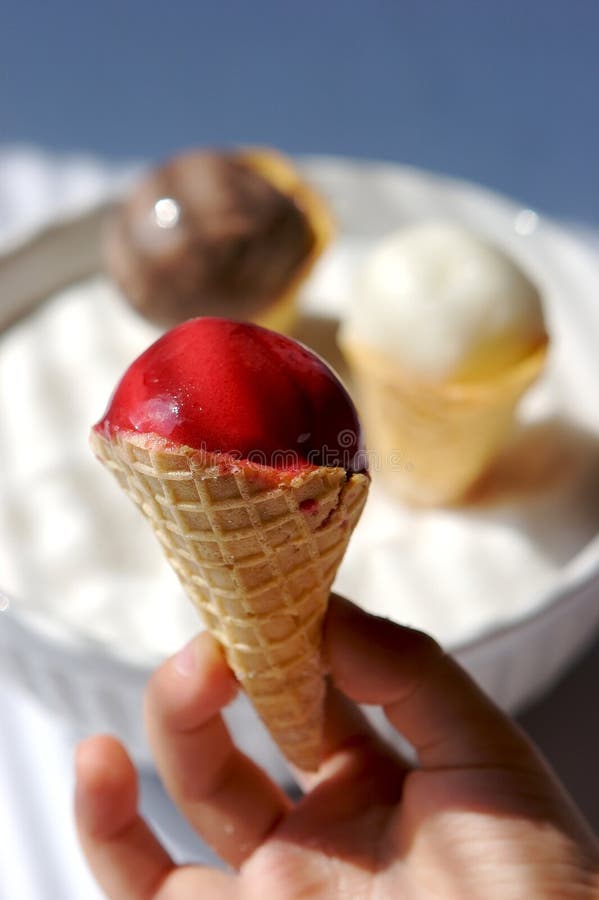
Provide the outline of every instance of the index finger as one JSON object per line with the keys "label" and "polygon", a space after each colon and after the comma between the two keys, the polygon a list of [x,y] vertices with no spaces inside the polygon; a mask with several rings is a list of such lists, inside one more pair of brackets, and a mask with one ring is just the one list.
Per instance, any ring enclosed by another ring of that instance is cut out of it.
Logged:
{"label": "index finger", "polygon": [[324,645],[333,680],[343,692],[357,702],[382,706],[390,722],[416,748],[421,768],[433,768],[476,765],[495,765],[507,759],[538,764],[534,751],[521,731],[482,691],[465,671],[428,635],[368,614],[345,599],[332,595],[326,620]]}

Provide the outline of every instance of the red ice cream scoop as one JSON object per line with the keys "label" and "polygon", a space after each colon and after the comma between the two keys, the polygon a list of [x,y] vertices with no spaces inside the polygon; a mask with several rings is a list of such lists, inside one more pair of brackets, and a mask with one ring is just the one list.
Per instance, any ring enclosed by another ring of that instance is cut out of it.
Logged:
{"label": "red ice cream scoop", "polygon": [[350,473],[367,469],[359,418],[349,395],[332,370],[321,358],[296,341],[258,326],[224,319],[204,317],[188,320],[162,336],[132,363],[120,382],[103,417],[94,428],[109,437],[120,431],[151,433],[194,449],[225,454],[280,469],[302,468],[307,465],[343,467]]}

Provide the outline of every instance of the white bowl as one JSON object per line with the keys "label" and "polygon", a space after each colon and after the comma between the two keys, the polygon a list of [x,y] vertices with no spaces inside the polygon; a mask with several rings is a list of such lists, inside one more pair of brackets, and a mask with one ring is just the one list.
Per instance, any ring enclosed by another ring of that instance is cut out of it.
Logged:
{"label": "white bowl", "polygon": [[[308,177],[329,197],[340,225],[340,238],[317,269],[303,296],[305,338],[330,357],[335,355],[331,324],[342,317],[355,270],[372,241],[404,223],[431,217],[451,218],[482,232],[513,254],[542,287],[552,341],[548,371],[522,404],[520,439],[505,453],[477,504],[462,510],[410,511],[390,502],[375,477],[373,492],[338,577],[337,588],[371,610],[429,630],[460,658],[486,690],[512,711],[543,692],[593,639],[599,625],[599,515],[597,466],[599,439],[599,361],[594,350],[599,341],[599,269],[587,247],[573,235],[512,202],[472,185],[392,165],[318,158],[303,163]],[[123,738],[140,764],[150,764],[141,718],[141,694],[153,666],[198,626],[165,563],[151,583],[144,567],[158,557],[136,514],[86,453],[87,430],[126,363],[156,334],[134,316],[101,278],[85,279],[99,267],[98,238],[103,209],[98,207],[30,238],[0,259],[0,285],[6,319],[25,316],[0,339],[0,366],[13,377],[8,395],[25,408],[44,405],[44,430],[29,422],[28,459],[10,463],[11,422],[4,422],[9,448],[0,481],[0,581],[7,598],[0,620],[0,669],[2,677],[27,690],[80,732],[110,731]],[[226,713],[242,746],[283,781],[288,776],[280,758],[243,696]],[[43,368],[41,382],[55,382],[53,413],[18,372],[32,346],[44,346],[33,362]],[[98,310],[115,343],[107,352],[91,323]],[[58,521],[64,526],[62,544],[42,547]],[[105,598],[112,612],[102,622],[91,614]],[[97,504],[86,498],[97,481],[105,493]],[[74,389],[62,398],[60,376],[72,379]],[[51,299],[52,291],[76,281],[70,292]],[[60,589],[66,558],[70,590]],[[514,483],[514,461],[528,476]],[[92,375],[102,356],[102,371]],[[387,731],[377,712],[371,715]],[[113,536],[110,521],[120,525]]]}

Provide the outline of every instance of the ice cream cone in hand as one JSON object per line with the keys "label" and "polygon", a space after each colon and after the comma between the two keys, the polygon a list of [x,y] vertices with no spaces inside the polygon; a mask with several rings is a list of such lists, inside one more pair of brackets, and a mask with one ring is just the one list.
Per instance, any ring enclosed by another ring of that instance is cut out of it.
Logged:
{"label": "ice cream cone in hand", "polygon": [[317,768],[320,760],[325,671],[321,653],[321,633],[331,585],[365,501],[370,480],[364,472],[359,422],[350,399],[335,377],[321,360],[293,341],[258,327],[213,318],[188,321],[165,335],[130,367],[116,390],[106,415],[92,431],[92,447],[149,521],[184,588],[224,650],[231,667],[280,749],[291,763],[308,770]]}

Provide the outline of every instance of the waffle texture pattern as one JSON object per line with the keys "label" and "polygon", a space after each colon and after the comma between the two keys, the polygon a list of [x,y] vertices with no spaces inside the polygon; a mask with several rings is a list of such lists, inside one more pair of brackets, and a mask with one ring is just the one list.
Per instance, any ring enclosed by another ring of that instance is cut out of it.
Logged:
{"label": "waffle texture pattern", "polygon": [[331,586],[353,529],[358,520],[368,493],[369,478],[358,474],[347,479],[343,468],[320,467],[292,472],[233,462],[224,457],[174,445],[156,436],[122,432],[110,438],[93,431],[91,447],[150,522],[169,561],[209,629],[223,647],[229,664],[279,747],[290,762],[308,771],[318,767],[321,756],[325,672],[321,651],[322,626]]}

